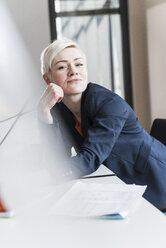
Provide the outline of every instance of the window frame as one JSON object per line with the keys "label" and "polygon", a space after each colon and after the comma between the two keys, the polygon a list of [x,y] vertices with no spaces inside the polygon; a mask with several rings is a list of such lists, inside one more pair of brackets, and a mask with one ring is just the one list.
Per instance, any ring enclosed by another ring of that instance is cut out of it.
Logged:
{"label": "window frame", "polygon": [[[128,9],[128,0],[119,0],[119,7],[115,8],[106,8],[102,9],[84,10],[67,11],[59,12],[55,12],[55,0],[48,0],[49,8],[50,31],[50,42],[53,42],[57,37],[56,22],[56,18],[61,17],[65,17],[84,16],[105,15],[110,15],[119,14],[120,18],[121,27],[122,45],[122,61],[123,67],[124,89],[124,97],[126,101],[132,108],[133,106],[132,84],[131,73],[131,68],[130,49],[129,30]],[[112,82],[112,91],[114,91],[113,66],[112,64],[111,67],[111,72],[112,78],[111,76]],[[110,44],[110,51],[112,48],[112,44]]]}

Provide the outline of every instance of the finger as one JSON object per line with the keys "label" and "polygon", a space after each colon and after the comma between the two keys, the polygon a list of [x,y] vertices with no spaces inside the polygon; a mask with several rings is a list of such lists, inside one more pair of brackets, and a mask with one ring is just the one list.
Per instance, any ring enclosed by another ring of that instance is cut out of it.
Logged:
{"label": "finger", "polygon": [[63,97],[60,97],[57,102],[58,103],[60,103],[62,101]]}
{"label": "finger", "polygon": [[49,93],[46,98],[46,102],[47,101],[49,106],[53,107],[56,103],[58,103],[62,100],[64,95],[63,94],[63,90],[62,92],[61,88],[55,89],[54,87]]}
{"label": "finger", "polygon": [[41,98],[41,103],[43,106],[43,108],[50,109],[58,102],[58,103],[62,100],[64,96],[63,89],[59,86],[53,83],[50,83],[46,89],[42,97]]}
{"label": "finger", "polygon": [[57,90],[63,97],[64,93],[62,87],[61,87],[55,83],[50,83],[50,87],[54,89],[55,90]]}

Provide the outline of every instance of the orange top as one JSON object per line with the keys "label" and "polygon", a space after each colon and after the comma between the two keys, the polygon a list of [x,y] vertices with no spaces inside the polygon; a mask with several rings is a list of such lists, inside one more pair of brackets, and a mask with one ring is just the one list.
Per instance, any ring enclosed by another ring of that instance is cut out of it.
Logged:
{"label": "orange top", "polygon": [[79,133],[81,136],[83,135],[81,126],[77,119],[75,117],[75,123],[76,121],[75,126],[75,128]]}
{"label": "orange top", "polygon": [[0,198],[0,212],[6,212],[7,211],[2,201],[1,200]]}

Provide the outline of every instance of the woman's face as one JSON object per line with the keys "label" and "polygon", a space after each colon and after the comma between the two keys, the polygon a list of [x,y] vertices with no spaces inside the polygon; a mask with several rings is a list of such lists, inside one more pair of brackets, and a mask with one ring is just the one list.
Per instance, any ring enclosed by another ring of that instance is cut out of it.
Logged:
{"label": "woman's face", "polygon": [[64,95],[70,95],[79,94],[83,92],[86,89],[87,85],[87,70],[85,57],[79,49],[74,47],[68,47],[63,50],[56,55],[56,56],[53,60],[51,67],[50,80],[62,88],[64,92]]}

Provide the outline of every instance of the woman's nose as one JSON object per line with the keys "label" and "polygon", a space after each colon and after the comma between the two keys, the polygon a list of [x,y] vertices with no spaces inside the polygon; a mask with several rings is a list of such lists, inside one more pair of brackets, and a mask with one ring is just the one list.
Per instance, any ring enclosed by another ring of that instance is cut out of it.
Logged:
{"label": "woman's nose", "polygon": [[77,68],[73,65],[69,65],[68,69],[68,73],[70,76],[76,74],[78,74]]}

